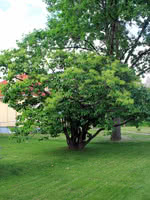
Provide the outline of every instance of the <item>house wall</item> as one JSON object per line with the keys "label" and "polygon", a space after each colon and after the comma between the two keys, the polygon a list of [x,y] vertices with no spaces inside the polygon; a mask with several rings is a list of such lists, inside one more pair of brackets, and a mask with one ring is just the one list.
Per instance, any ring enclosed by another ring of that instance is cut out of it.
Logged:
{"label": "house wall", "polygon": [[0,127],[10,127],[15,126],[17,113],[16,111],[9,107],[8,106],[8,105],[3,103],[1,98],[0,100]]}

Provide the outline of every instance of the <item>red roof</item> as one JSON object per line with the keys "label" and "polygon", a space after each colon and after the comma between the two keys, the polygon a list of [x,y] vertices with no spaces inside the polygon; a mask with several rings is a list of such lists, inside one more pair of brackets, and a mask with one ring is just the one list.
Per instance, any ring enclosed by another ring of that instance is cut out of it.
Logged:
{"label": "red roof", "polygon": [[[4,80],[0,82],[0,87],[2,85],[6,85],[8,83],[6,82],[8,81]],[[0,97],[2,97],[3,96],[1,92],[1,89],[0,91]]]}
{"label": "red roof", "polygon": [[28,77],[28,75],[24,74],[20,75],[19,75],[16,77],[22,80],[29,78]]}
{"label": "red roof", "polygon": [[[24,74],[22,75],[18,75],[18,77],[16,78],[23,80],[28,78],[28,75]],[[35,96],[39,96],[40,95],[45,96],[45,93],[40,91],[39,90],[38,94],[34,94]],[[0,82],[0,87],[2,85],[6,85],[8,82],[6,80],[2,80],[4,81]],[[4,97],[3,96],[0,89],[0,97]],[[32,85],[30,88],[31,92],[33,89]],[[38,83],[39,86],[41,83]]]}

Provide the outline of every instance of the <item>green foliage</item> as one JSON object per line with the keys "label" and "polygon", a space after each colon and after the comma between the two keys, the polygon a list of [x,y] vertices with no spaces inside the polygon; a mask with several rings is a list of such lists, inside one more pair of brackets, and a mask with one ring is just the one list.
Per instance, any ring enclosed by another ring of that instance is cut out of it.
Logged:
{"label": "green foliage", "polygon": [[[37,129],[44,134],[49,133],[52,137],[56,137],[61,133],[65,133],[68,145],[72,148],[71,145],[78,149],[78,148],[82,148],[92,140],[101,130],[105,129],[110,130],[113,126],[113,119],[119,115],[123,120],[136,119],[136,123],[148,115],[147,107],[149,95],[146,88],[141,89],[140,83],[135,75],[134,71],[129,69],[127,65],[123,64],[116,60],[112,62],[112,60],[107,57],[98,55],[94,53],[80,52],[80,53],[61,51],[50,52],[48,57],[49,61],[47,64],[40,65],[43,61],[40,62],[39,65],[26,65],[26,61],[22,60],[23,56],[28,57],[27,63],[32,62],[27,54],[30,54],[27,49],[23,50],[22,49],[12,50],[11,63],[7,65],[7,77],[8,84],[3,87],[4,98],[4,102],[8,104],[20,113],[17,118],[17,124],[16,135],[24,134],[23,136],[34,133]],[[93,134],[89,133],[90,127],[96,127],[100,127],[97,133]],[[21,79],[20,75],[27,74],[27,79]],[[146,97],[139,99],[138,97],[139,92]]]}
{"label": "green foliage", "polygon": [[149,9],[150,5],[150,1],[132,0],[98,0],[100,1],[94,0],[90,1],[90,0],[79,1],[75,0],[74,1],[66,0],[45,0],[49,13],[48,26],[45,32],[39,32],[35,34],[38,39],[43,47],[43,48],[52,49],[58,48],[72,50],[77,49],[81,51],[90,51],[94,52],[98,54],[109,56],[113,59],[118,59],[123,63],[127,63],[139,73],[137,74],[143,74],[147,71],[149,71],[150,43],[149,35],[150,25],[150,11]]}
{"label": "green foliage", "polygon": [[15,134],[10,135],[9,138],[10,141],[16,141],[18,143],[22,143],[28,141],[29,138],[26,136],[21,135],[23,134],[19,134],[19,135],[15,133]]}
{"label": "green foliage", "polygon": [[23,134],[24,133],[20,131],[22,131],[21,128],[16,127],[12,127],[10,128],[11,132],[11,135],[9,136],[9,140],[14,141],[16,141],[18,143],[26,142],[30,139],[29,138],[27,135]]}

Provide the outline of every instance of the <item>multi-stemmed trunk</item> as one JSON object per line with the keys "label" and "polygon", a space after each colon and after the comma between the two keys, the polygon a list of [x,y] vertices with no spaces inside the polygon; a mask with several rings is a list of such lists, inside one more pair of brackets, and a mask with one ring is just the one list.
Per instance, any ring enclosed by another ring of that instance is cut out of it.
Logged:
{"label": "multi-stemmed trunk", "polygon": [[68,148],[71,150],[80,150],[84,149],[84,148],[86,144],[84,141],[83,141],[79,143],[78,142],[76,143],[71,140],[69,140],[68,142],[67,140]]}
{"label": "multi-stemmed trunk", "polygon": [[[72,129],[71,136],[69,136],[67,129],[68,128],[64,128],[64,132],[66,137],[67,145],[68,143],[68,148],[71,150],[80,150],[84,149],[85,146],[94,138],[102,131],[105,129],[103,128],[98,129],[94,134],[92,134],[88,133],[88,129],[85,130],[81,128],[77,129],[79,128]],[[81,131],[82,130],[84,131]]]}
{"label": "multi-stemmed trunk", "polygon": [[73,137],[68,137],[67,135],[66,139],[68,146],[69,149],[72,150],[80,150],[84,149],[84,148],[86,144],[85,140],[80,136],[82,135],[78,135],[77,133],[77,135]]}
{"label": "multi-stemmed trunk", "polygon": [[72,150],[82,150],[85,146],[87,143],[85,142],[86,138],[87,132],[82,131],[82,129],[78,127],[75,127],[71,126],[71,133],[69,136],[67,129],[68,128],[64,128],[64,132],[66,137],[67,145],[68,143],[68,148]]}

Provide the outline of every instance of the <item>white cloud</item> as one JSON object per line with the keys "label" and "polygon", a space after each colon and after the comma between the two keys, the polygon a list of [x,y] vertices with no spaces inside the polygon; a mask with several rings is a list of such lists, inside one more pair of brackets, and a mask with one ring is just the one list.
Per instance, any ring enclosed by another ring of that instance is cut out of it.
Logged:
{"label": "white cloud", "polygon": [[15,47],[16,41],[17,40],[21,39],[22,35],[27,33],[31,31],[35,28],[43,28],[45,27],[47,14],[46,7],[45,3],[42,2],[42,0],[5,0],[9,2],[10,6],[7,10],[3,11],[0,7],[0,29],[1,27],[0,34],[0,50],[4,49],[11,48]]}

